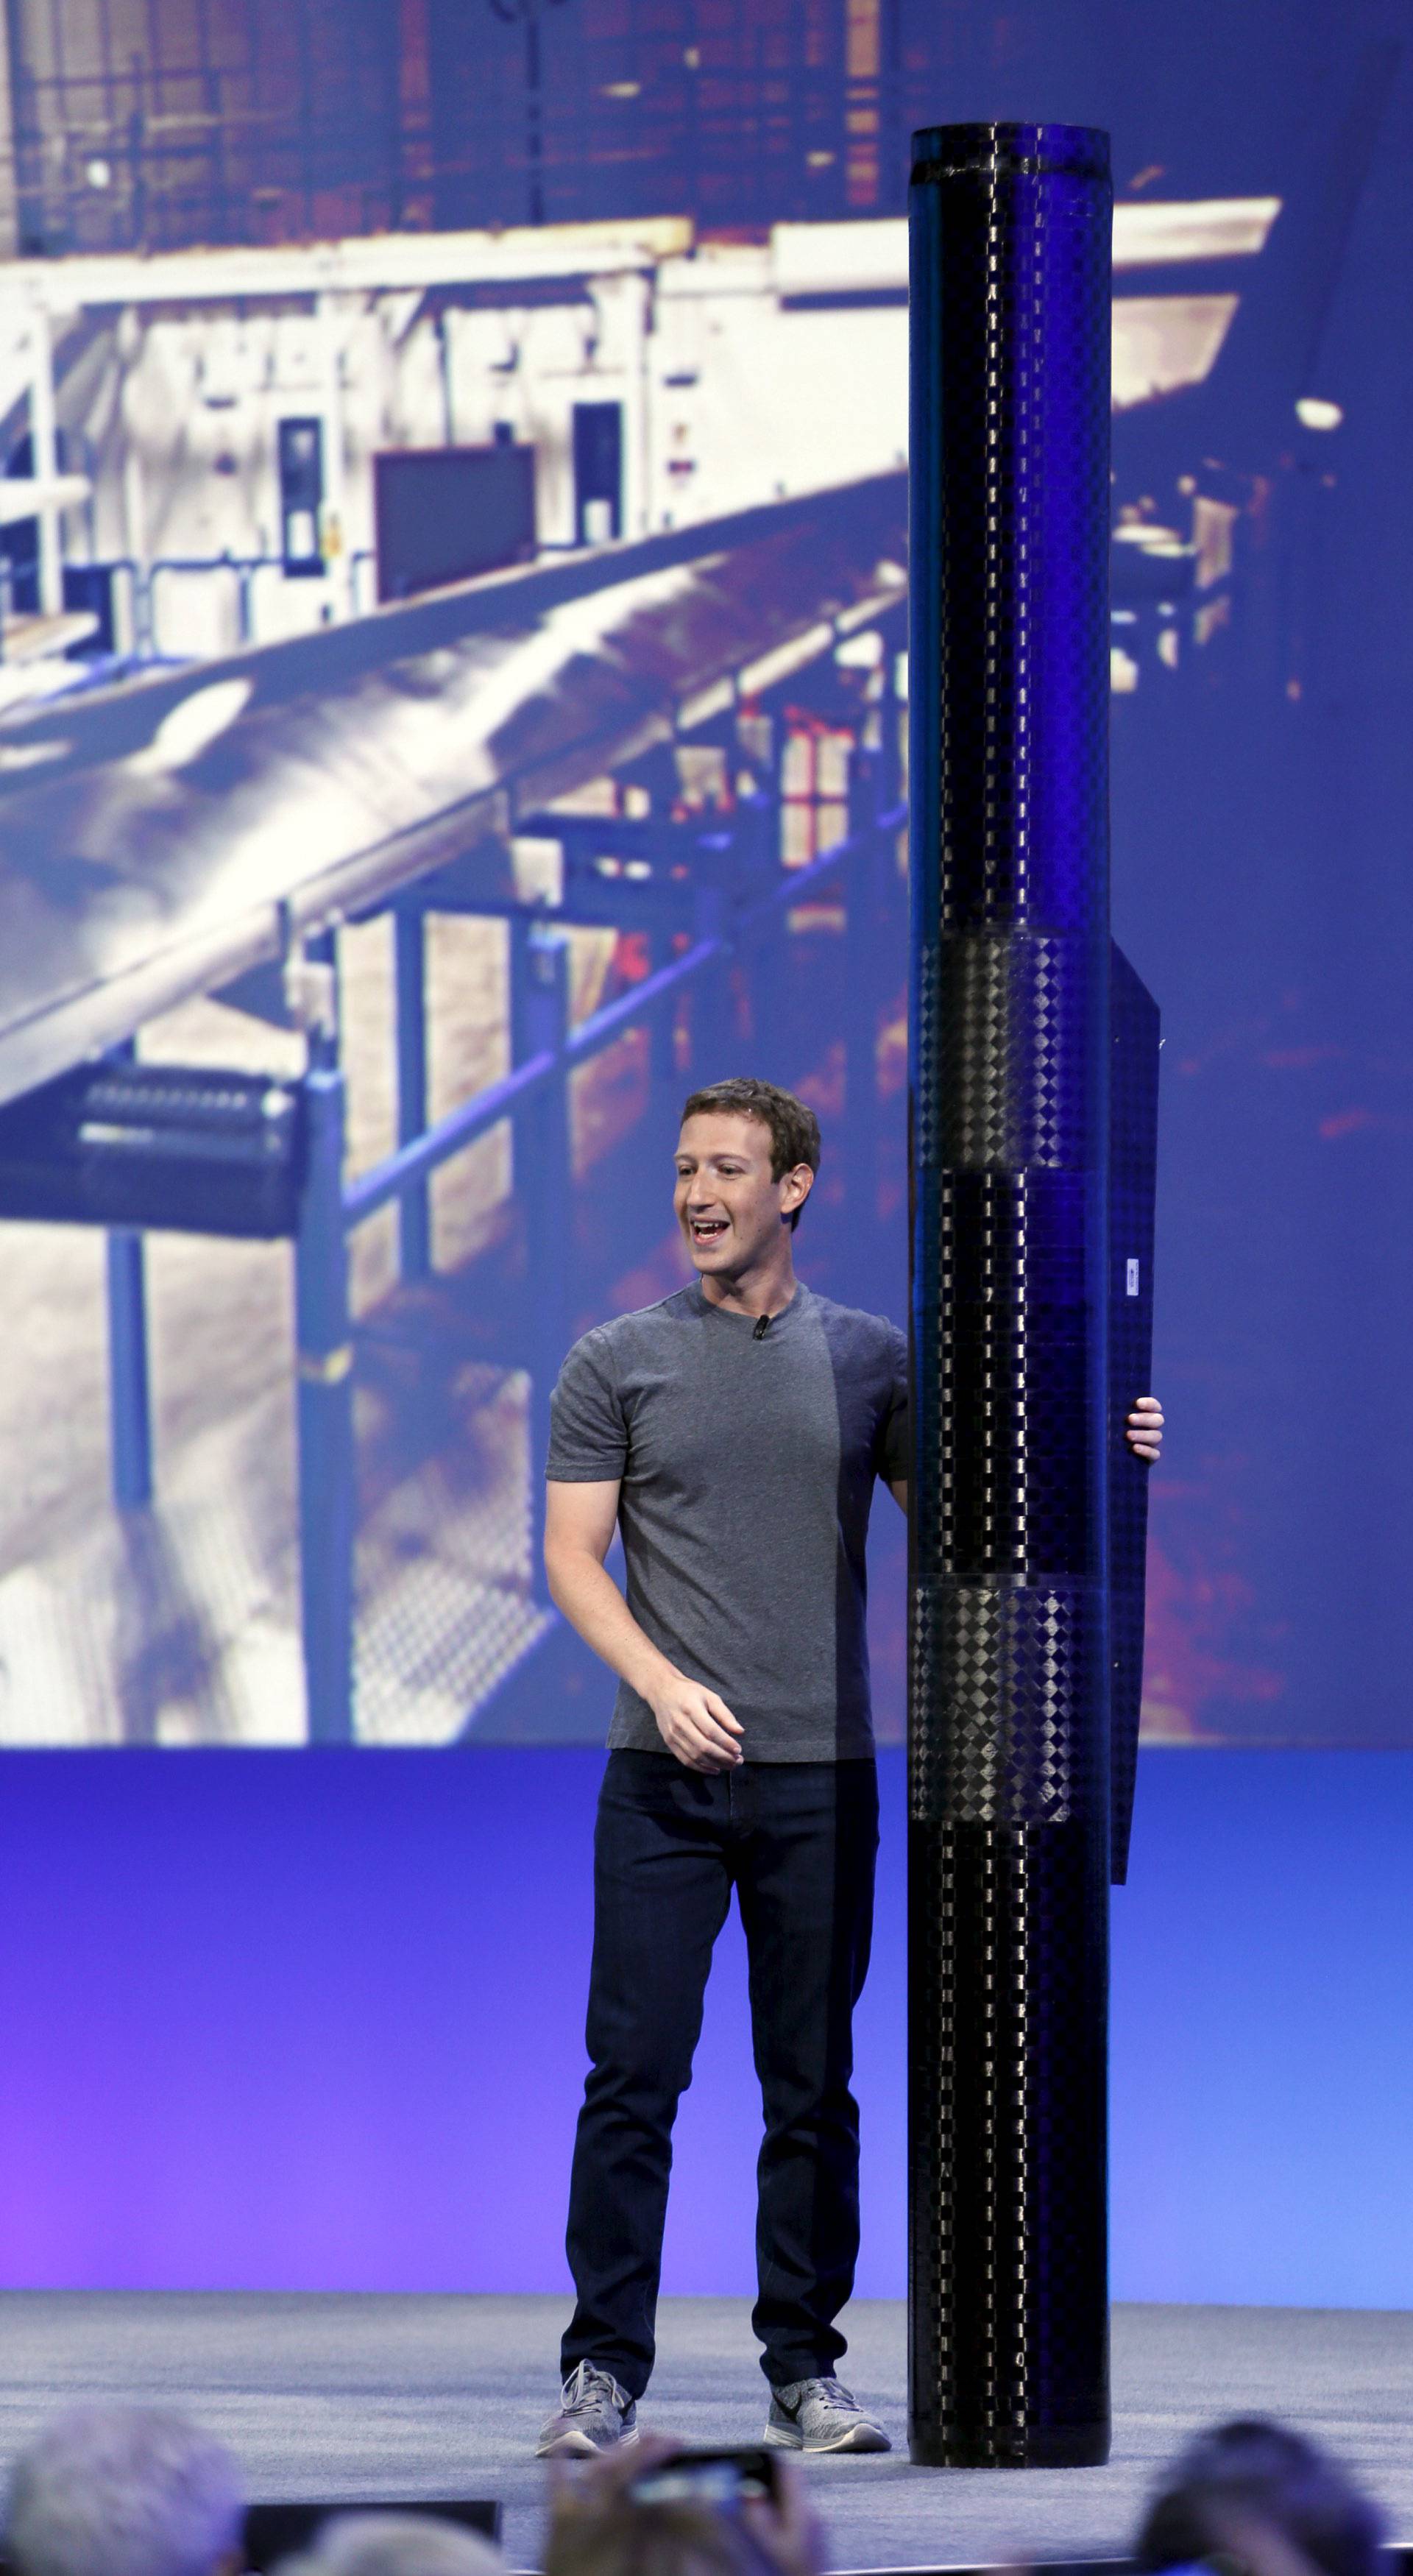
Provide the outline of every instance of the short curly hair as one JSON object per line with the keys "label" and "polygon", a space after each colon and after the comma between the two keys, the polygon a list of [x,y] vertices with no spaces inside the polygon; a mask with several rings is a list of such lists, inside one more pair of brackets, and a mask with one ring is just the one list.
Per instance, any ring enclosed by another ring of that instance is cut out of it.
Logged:
{"label": "short curly hair", "polygon": [[[817,1175],[821,1158],[820,1124],[813,1110],[796,1096],[756,1077],[730,1077],[693,1092],[682,1107],[682,1123],[697,1114],[738,1114],[755,1120],[767,1128],[772,1140],[771,1162],[772,1178],[777,1181],[802,1163]],[[791,1230],[798,1226],[800,1210],[796,1209],[790,1218]]]}
{"label": "short curly hair", "polygon": [[77,2407],[49,2420],[29,2449],[13,2464],[4,2512],[4,2545],[7,2562],[24,2576],[210,2576],[218,2561],[239,2551],[243,2518],[241,2483],[234,2458],[193,2420],[170,2410],[118,2405]]}

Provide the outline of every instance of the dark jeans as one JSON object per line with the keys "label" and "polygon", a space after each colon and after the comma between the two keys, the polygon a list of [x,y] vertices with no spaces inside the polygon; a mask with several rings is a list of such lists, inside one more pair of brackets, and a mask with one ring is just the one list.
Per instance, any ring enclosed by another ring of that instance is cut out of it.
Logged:
{"label": "dark jeans", "polygon": [[879,1805],[874,1762],[750,1765],[716,1776],[689,1771],[669,1755],[620,1750],[610,1755],[600,1797],[595,1848],[595,1929],[586,2037],[592,2064],[576,2137],[566,2246],[579,2300],[561,2351],[565,2376],[584,2358],[608,2369],[635,2399],[650,2379],[674,2115],[692,2068],[712,1950],[735,1886],[747,1943],[754,2056],[763,2096],[765,2131],[758,2164],[758,2299],[752,2319],[772,2386],[830,2372],[846,2347],[833,2322],[851,2292],[858,2247],[858,2111],[851,2093],[852,2011],[867,1974]]}

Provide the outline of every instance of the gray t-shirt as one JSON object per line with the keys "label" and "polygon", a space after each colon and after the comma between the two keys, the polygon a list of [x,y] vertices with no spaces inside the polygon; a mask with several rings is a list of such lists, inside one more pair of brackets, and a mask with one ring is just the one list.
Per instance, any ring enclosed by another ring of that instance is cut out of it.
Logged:
{"label": "gray t-shirt", "polygon": [[[907,1475],[906,1342],[891,1321],[834,1304],[802,1286],[762,1335],[754,1321],[711,1305],[696,1282],[663,1301],[593,1329],[569,1351],[554,1392],[547,1477],[567,1483],[622,1479],[619,1511],[630,1609],[645,1633],[681,1671],[718,1692],[743,1726],[747,1760],[785,1762],[863,1757],[873,1750],[865,1621],[865,1545],[874,1481]],[[612,1748],[665,1750],[648,1703],[620,1682],[609,1739]]]}

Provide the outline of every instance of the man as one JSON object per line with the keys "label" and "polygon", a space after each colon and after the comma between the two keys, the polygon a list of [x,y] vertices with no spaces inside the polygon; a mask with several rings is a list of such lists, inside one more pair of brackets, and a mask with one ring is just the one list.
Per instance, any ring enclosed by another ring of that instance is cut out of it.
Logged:
{"label": "man", "polygon": [[[562,2348],[563,2395],[538,2451],[595,2453],[635,2434],[635,2407],[650,2374],[673,2120],[691,2069],[713,1944],[735,1887],[748,1949],[753,2040],[766,2120],[758,2172],[756,2332],[771,2393],[766,2442],[807,2451],[882,2451],[890,2442],[834,2375],[846,2345],[834,2322],[851,2292],[858,2245],[858,2112],[851,2093],[852,2013],[868,1968],[878,1817],[865,1634],[865,1541],[875,1478],[907,1509],[906,1342],[894,1324],[818,1297],[795,1278],[791,1242],[821,1160],[818,1121],[801,1101],[759,1080],[721,1081],[687,1100],[677,1149],[674,1206],[697,1280],[658,1305],[594,1329],[571,1350],[554,1391],[545,1562],[555,1604],[620,1678],[596,1833],[595,1924],[587,2036],[592,2063],[575,2144],[567,2243],[579,2300]],[[1147,1398],[1128,1424],[1138,1454],[1156,1457],[1162,1416]],[[604,1567],[616,1523],[624,1535],[627,1599]]]}

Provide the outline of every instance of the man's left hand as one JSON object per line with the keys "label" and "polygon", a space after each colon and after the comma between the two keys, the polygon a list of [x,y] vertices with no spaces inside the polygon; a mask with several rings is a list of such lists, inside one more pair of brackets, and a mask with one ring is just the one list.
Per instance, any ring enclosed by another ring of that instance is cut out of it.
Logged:
{"label": "man's left hand", "polygon": [[1135,1455],[1149,1463],[1156,1462],[1160,1455],[1164,1425],[1164,1418],[1160,1401],[1151,1395],[1136,1399],[1134,1407],[1127,1418],[1125,1428],[1128,1445]]}

